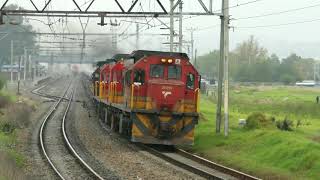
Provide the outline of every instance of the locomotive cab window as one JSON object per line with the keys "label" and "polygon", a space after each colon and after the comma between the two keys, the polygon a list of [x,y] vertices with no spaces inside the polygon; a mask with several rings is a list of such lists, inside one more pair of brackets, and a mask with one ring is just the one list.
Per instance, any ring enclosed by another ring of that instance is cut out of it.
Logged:
{"label": "locomotive cab window", "polygon": [[150,76],[154,78],[163,78],[164,70],[164,66],[162,65],[156,64],[158,65],[150,65]]}
{"label": "locomotive cab window", "polygon": [[125,75],[125,82],[127,86],[130,86],[131,84],[131,70],[130,70],[126,72]]}
{"label": "locomotive cab window", "polygon": [[190,72],[187,76],[187,80],[186,84],[187,88],[192,90],[193,89],[195,88],[195,75],[191,73]]}
{"label": "locomotive cab window", "polygon": [[168,79],[180,79],[181,77],[181,66],[174,65],[170,65],[169,67],[168,65]]}
{"label": "locomotive cab window", "polygon": [[141,69],[138,69],[134,71],[134,81],[135,83],[139,83],[144,84],[145,80],[145,71]]}

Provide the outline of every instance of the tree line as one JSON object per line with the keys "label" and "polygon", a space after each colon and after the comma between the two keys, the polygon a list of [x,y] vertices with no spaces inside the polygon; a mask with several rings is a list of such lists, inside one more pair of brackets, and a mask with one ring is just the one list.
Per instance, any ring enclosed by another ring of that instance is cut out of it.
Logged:
{"label": "tree line", "polygon": [[[24,54],[24,48],[26,48],[30,51],[33,50],[36,52],[37,47],[36,44],[36,35],[29,32],[34,32],[34,28],[29,24],[28,20],[20,16],[5,16],[7,15],[3,16],[4,24],[0,25],[0,67],[6,64],[10,64],[11,52],[11,41],[13,41],[13,46],[14,52],[13,50],[14,59],[15,63],[17,63],[17,59]],[[12,4],[7,6],[5,9],[14,10],[22,9],[22,8],[16,5]]]}
{"label": "tree line", "polygon": [[[304,58],[294,53],[285,58],[281,59],[275,54],[269,55],[267,49],[260,46],[258,41],[251,35],[249,39],[237,45],[235,49],[229,53],[229,57],[230,79],[234,81],[243,82],[280,82],[288,84],[304,80],[309,80],[314,78],[314,65],[317,60],[310,58]],[[211,78],[217,79],[218,75],[218,67],[220,56],[219,50],[214,50],[208,54],[198,57],[196,66],[202,75]]]}

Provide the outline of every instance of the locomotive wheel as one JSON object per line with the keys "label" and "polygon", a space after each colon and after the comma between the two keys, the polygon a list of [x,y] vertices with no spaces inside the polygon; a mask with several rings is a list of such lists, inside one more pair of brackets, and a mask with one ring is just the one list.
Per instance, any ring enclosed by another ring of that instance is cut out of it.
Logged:
{"label": "locomotive wheel", "polygon": [[112,113],[110,116],[111,123],[110,126],[111,130],[114,130],[115,128],[115,115]]}
{"label": "locomotive wheel", "polygon": [[121,113],[119,117],[119,132],[120,134],[124,134],[124,129],[123,124],[124,126],[124,115]]}
{"label": "locomotive wheel", "polygon": [[106,107],[105,112],[105,116],[104,123],[107,124],[108,124],[109,116],[108,118],[109,112],[108,114],[108,109]]}

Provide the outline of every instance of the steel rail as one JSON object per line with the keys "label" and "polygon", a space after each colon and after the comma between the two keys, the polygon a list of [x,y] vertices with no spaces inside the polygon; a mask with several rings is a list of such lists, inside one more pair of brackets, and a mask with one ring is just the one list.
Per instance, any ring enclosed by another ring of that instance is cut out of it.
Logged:
{"label": "steel rail", "polygon": [[[47,82],[46,84],[38,88],[36,88],[32,90],[31,89],[31,93],[37,95],[41,97],[49,98],[51,100],[59,100],[60,97],[61,99],[61,96],[50,95],[48,94],[39,92],[40,90],[48,86],[49,85]],[[64,101],[65,100],[69,100],[68,98],[62,97]],[[59,80],[60,79],[57,79],[52,82],[55,82]]]}
{"label": "steel rail", "polygon": [[[45,146],[43,139],[44,139],[44,129],[48,121],[57,109],[60,104],[61,104],[62,100],[68,100],[68,103],[65,111],[63,116],[62,123],[61,123],[63,139],[66,146],[72,153],[73,157],[75,157],[77,161],[79,161],[82,166],[83,167],[88,171],[97,179],[103,180],[105,178],[103,178],[88,165],[80,156],[75,150],[73,146],[71,144],[66,133],[66,120],[72,101],[73,103],[74,87],[72,90],[71,94],[69,98],[65,98],[66,95],[70,88],[72,83],[70,83],[67,88],[66,90],[56,103],[53,105],[51,109],[46,116],[41,126],[39,136],[41,149],[48,162],[52,168],[59,177],[60,179],[65,180],[65,179],[54,164],[48,155]],[[46,97],[51,96],[51,95],[44,94],[36,92],[37,94],[38,95]],[[46,85],[32,91],[32,92],[37,91],[45,87],[46,87]]]}
{"label": "steel rail", "polygon": [[69,97],[69,101],[63,117],[61,127],[62,125],[62,132],[64,139],[65,144],[66,144],[68,149],[72,152],[73,155],[81,164],[83,166],[93,175],[98,179],[103,180],[104,178],[100,175],[82,159],[70,142],[70,141],[67,135],[66,130],[66,120],[70,107],[71,104],[73,100],[74,92],[75,90],[73,89],[71,93],[71,96]]}
{"label": "steel rail", "polygon": [[187,158],[199,163],[210,168],[212,168],[219,171],[227,174],[240,179],[245,180],[259,180],[261,179],[244,173],[239,171],[222,165],[208,160],[199,156],[195,155],[178,148],[175,148],[175,152],[180,155]]}
{"label": "steel rail", "polygon": [[[261,179],[244,173],[233,169],[213,162],[198,156],[194,155],[183,150],[182,149],[174,148],[174,149],[173,153],[177,154],[192,161],[196,162],[206,167],[214,170],[220,173],[231,176],[238,179],[247,180],[261,180]],[[147,145],[139,144],[138,146],[146,150],[152,154],[170,163],[198,175],[207,179],[215,179],[219,180],[223,179],[221,176],[211,172],[209,172],[194,165],[191,165],[180,160],[171,157],[153,147]]]}
{"label": "steel rail", "polygon": [[65,179],[53,163],[47,153],[46,146],[45,148],[44,141],[44,129],[47,123],[50,118],[54,113],[57,109],[57,108],[60,104],[61,103],[63,98],[67,93],[71,85],[71,83],[70,83],[65,91],[59,100],[53,105],[51,109],[45,117],[41,125],[39,133],[39,138],[41,150],[48,162],[52,168],[59,177],[60,179],[65,180]]}
{"label": "steel rail", "polygon": [[211,173],[196,167],[191,165],[189,165],[180,161],[170,157],[163,153],[159,151],[154,148],[144,145],[139,146],[145,149],[152,154],[163,159],[168,162],[181,168],[198,175],[207,179],[222,180],[224,180],[223,179],[214,174]]}

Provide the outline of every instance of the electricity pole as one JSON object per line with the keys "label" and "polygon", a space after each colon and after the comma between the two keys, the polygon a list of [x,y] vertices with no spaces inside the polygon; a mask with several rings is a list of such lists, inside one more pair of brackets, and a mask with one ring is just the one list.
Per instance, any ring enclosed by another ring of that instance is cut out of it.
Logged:
{"label": "electricity pole", "polygon": [[197,49],[195,49],[194,65],[197,70],[198,69],[197,60]]}
{"label": "electricity pole", "polygon": [[25,46],[24,51],[24,71],[23,78],[24,82],[26,80],[27,66],[26,68],[27,64],[28,57],[27,54],[27,50]]}
{"label": "electricity pole", "polygon": [[170,0],[170,52],[173,52],[173,48],[174,34],[174,19],[173,15],[174,9],[173,11],[174,4],[174,0]]}
{"label": "electricity pole", "polygon": [[194,31],[198,30],[195,28],[190,28],[186,30],[190,31],[191,35],[190,33],[191,39],[191,43],[190,41],[191,45],[191,49],[190,52],[191,50],[190,57],[191,55],[190,59],[193,60],[194,60]]}
{"label": "electricity pole", "polygon": [[183,2],[181,1],[179,4],[179,14],[180,12],[179,17],[179,52],[182,52],[182,46],[183,36],[182,27],[183,23],[182,20],[183,22],[182,10],[183,6]]}
{"label": "electricity pole", "polygon": [[11,84],[13,81],[13,40],[11,40],[11,71],[10,75],[11,79]]}
{"label": "electricity pole", "polygon": [[139,23],[136,23],[136,48],[138,51],[139,47],[139,37],[140,39],[139,35],[140,37],[139,32]]}
{"label": "electricity pole", "polygon": [[225,0],[223,1],[224,5],[224,10],[223,8],[224,14],[224,32],[225,30],[224,39],[224,66],[225,70],[224,91],[224,108],[225,122],[224,135],[227,136],[228,136],[229,132],[229,0]]}
{"label": "electricity pole", "polygon": [[110,26],[112,34],[112,53],[115,54],[116,54],[117,50],[117,39],[118,33],[117,35],[115,27],[120,25],[119,22],[118,24],[116,19],[113,23],[111,19],[110,21]]}
{"label": "electricity pole", "polygon": [[17,91],[17,95],[20,95],[20,86],[21,72],[21,61],[23,57],[24,56],[20,56],[18,68],[18,82]]}
{"label": "electricity pole", "polygon": [[220,45],[220,56],[219,67],[218,88],[218,98],[216,116],[216,133],[220,133],[221,123],[221,117],[222,101],[223,77],[224,79],[224,105],[225,125],[224,132],[225,136],[228,136],[229,122],[228,106],[229,94],[229,85],[228,68],[228,64],[229,42],[229,0],[223,0],[222,3],[222,10],[221,23]]}

